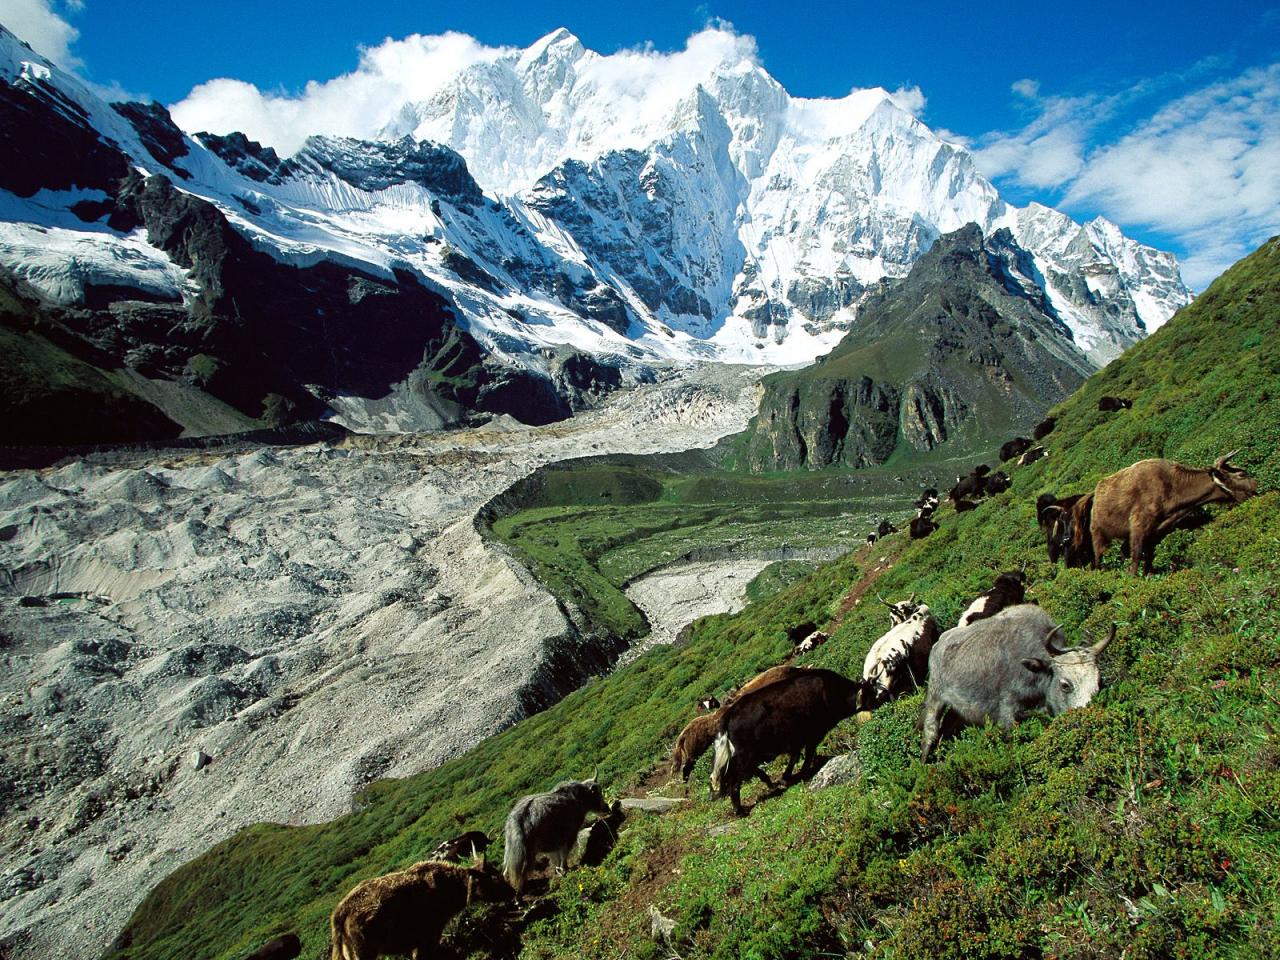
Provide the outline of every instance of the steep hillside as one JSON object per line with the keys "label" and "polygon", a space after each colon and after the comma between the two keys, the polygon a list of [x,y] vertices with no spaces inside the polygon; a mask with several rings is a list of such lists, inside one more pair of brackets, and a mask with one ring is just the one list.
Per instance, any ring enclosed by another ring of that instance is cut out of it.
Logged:
{"label": "steep hillside", "polygon": [[1030,257],[1005,229],[986,239],[974,223],[943,237],[916,263],[905,281],[887,284],[861,307],[855,328],[827,355],[808,368],[767,377],[759,411],[745,435],[735,442],[734,461],[753,471],[816,469],[832,466],[865,467],[944,448],[953,455],[989,451],[1016,432],[1028,430],[1047,408],[1073,391],[1093,368],[1034,281]]}
{"label": "steep hillside", "polygon": [[[1274,680],[1280,664],[1280,394],[1280,340],[1280,241],[1273,240],[1227,273],[1168,326],[1092,379],[1058,409],[1051,457],[1016,472],[1012,489],[964,516],[944,513],[942,531],[918,543],[898,537],[837,561],[737,615],[703,620],[682,646],[659,649],[434,771],[370,787],[348,818],[306,829],[264,825],[222,844],[165,880],[137,910],[112,957],[235,957],[283,928],[300,932],[306,958],[323,956],[328,910],[357,880],[422,857],[462,822],[495,832],[515,797],[598,766],[611,794],[635,787],[653,771],[699,696],[728,686],[784,655],[786,627],[807,620],[830,623],[834,636],[810,661],[852,673],[886,624],[878,605],[859,601],[869,588],[893,597],[917,590],[946,625],[998,570],[1025,563],[1035,597],[1074,638],[1116,622],[1120,633],[1103,659],[1103,689],[1091,707],[1058,718],[1028,721],[1011,732],[973,728],[944,745],[936,763],[918,764],[917,696],[880,711],[865,726],[844,725],[827,741],[828,752],[856,749],[862,776],[814,795],[799,788],[764,802],[743,822],[702,798],[703,760],[687,808],[660,820],[630,820],[619,849],[600,867],[567,874],[541,919],[516,932],[474,919],[457,927],[455,946],[477,956],[666,956],[650,939],[649,904],[677,920],[672,948],[683,957],[782,957],[819,952],[895,957],[1263,956],[1280,951],[1280,822],[1280,757],[1273,742],[1280,711]],[[1130,578],[1112,555],[1100,572],[1049,566],[1034,520],[1034,498],[1043,490],[1075,491],[1142,456],[1165,455],[1201,464],[1231,448],[1261,482],[1263,494],[1163,543],[1153,578]],[[1103,393],[1132,396],[1133,410],[1102,415],[1095,404]]]}

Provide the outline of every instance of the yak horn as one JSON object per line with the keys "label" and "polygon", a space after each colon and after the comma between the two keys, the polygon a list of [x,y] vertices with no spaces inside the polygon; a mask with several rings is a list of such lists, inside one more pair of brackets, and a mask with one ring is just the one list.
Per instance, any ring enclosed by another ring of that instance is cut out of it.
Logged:
{"label": "yak horn", "polygon": [[1094,656],[1099,655],[1114,638],[1116,634],[1116,625],[1113,623],[1106,638],[1093,644],[1090,649]]}
{"label": "yak horn", "polygon": [[1044,638],[1045,647],[1051,654],[1056,656],[1066,652],[1066,648],[1056,646],[1053,641],[1054,636],[1062,631],[1062,625],[1056,625]]}
{"label": "yak horn", "polygon": [[1233,457],[1240,452],[1240,448],[1238,448],[1218,458],[1215,462],[1215,468],[1222,469],[1231,459]]}
{"label": "yak horn", "polygon": [[876,595],[878,599],[882,604],[891,609],[895,608],[895,605],[884,599],[877,590]]}
{"label": "yak horn", "polygon": [[592,777],[590,778],[590,782],[598,782],[598,764],[594,766]]}
{"label": "yak horn", "polygon": [[914,603],[917,594],[914,590],[908,599],[907,603],[910,604]]}

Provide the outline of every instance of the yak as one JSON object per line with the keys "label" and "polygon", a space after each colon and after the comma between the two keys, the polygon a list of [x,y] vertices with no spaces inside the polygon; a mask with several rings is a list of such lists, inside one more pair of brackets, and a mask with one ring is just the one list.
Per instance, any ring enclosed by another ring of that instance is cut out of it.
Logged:
{"label": "yak", "polygon": [[1102,396],[1098,403],[1098,410],[1102,412],[1114,412],[1119,410],[1132,408],[1133,404],[1132,399],[1110,396]]}
{"label": "yak", "polygon": [[1025,596],[1026,574],[1020,571],[1009,571],[998,575],[992,587],[973,601],[960,617],[957,625],[963,627],[977,621],[994,615],[1005,608],[1023,603]]}
{"label": "yak", "polygon": [[437,948],[441,933],[450,920],[475,898],[496,902],[511,899],[513,891],[499,875],[483,864],[471,868],[424,860],[404,870],[363,881],[341,900],[331,915],[331,960],[373,960],[386,954],[408,954],[415,958],[425,958]]}
{"label": "yak", "polygon": [[1219,457],[1210,468],[1194,468],[1166,459],[1142,460],[1099,481],[1094,490],[1090,527],[1094,569],[1098,568],[1109,544],[1116,539],[1127,545],[1130,557],[1129,574],[1151,573],[1155,545],[1168,532],[1193,519],[1200,506],[1217,502],[1240,503],[1256,495],[1259,484],[1244,469],[1230,465],[1229,461],[1238,451]]}
{"label": "yak", "polygon": [[1002,445],[999,451],[999,459],[1002,463],[1022,454],[1032,445],[1032,441],[1024,437],[1018,437],[1008,441]]}
{"label": "yak", "polygon": [[929,685],[922,716],[922,760],[927,763],[941,736],[944,714],[950,711],[958,725],[976,725],[992,720],[1007,728],[1033,712],[1044,708],[1053,715],[1087,705],[1099,688],[1098,657],[1115,635],[1114,625],[1108,638],[1086,647],[1063,648],[1054,639],[1061,629],[1038,605],[1017,605],[973,624],[945,631],[929,656]]}
{"label": "yak", "polygon": [[911,540],[916,540],[923,539],[939,529],[939,525],[928,518],[923,516],[912,519],[909,526],[910,536]]}
{"label": "yak", "polygon": [[443,861],[457,861],[466,856],[474,858],[484,853],[491,842],[490,838],[481,831],[472,830],[445,841],[438,845],[433,854],[433,859]]}
{"label": "yak", "polygon": [[799,776],[803,778],[812,772],[818,745],[836,724],[860,711],[866,683],[851,680],[833,671],[814,669],[804,671],[744,695],[724,710],[716,739],[710,789],[712,799],[729,795],[736,815],[744,815],[740,795],[741,787],[753,775],[772,789],[774,785],[761,766],[786,753],[789,759],[782,781],[788,783],[797,759],[803,754],[804,759]]}
{"label": "yak", "polygon": [[563,873],[568,856],[574,846],[586,815],[592,811],[607,817],[612,811],[605,802],[600,785],[593,776],[589,781],[564,781],[550,791],[526,796],[517,801],[507,818],[504,830],[505,847],[503,873],[517,895],[522,894],[528,873],[538,855],[544,853],[548,855],[553,869],[558,873]]}
{"label": "yak", "polygon": [[866,687],[864,698],[864,710],[877,707],[907,689],[907,684],[917,685],[924,680],[930,650],[938,637],[937,625],[927,605],[921,604],[914,607],[910,615],[900,619],[891,611],[893,626],[872,645],[864,661],[863,677]]}
{"label": "yak", "polygon": [[1039,441],[1050,434],[1056,428],[1056,417],[1049,416],[1036,425],[1033,431],[1033,441]]}
{"label": "yak", "polygon": [[[710,747],[714,741],[723,709],[718,702],[715,710],[698,715],[682,729],[673,747],[669,763],[671,775],[679,774],[686,784],[697,761]],[[804,668],[784,664],[767,669],[754,677],[742,686],[726,696],[726,706],[747,693],[804,670]]]}

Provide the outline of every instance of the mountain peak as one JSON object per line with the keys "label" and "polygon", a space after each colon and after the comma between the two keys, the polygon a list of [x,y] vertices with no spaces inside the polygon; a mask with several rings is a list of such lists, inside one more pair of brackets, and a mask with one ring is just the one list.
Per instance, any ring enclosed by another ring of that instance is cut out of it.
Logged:
{"label": "mountain peak", "polygon": [[560,27],[534,42],[521,55],[521,62],[528,63],[553,56],[576,58],[586,51],[578,37],[564,27]]}

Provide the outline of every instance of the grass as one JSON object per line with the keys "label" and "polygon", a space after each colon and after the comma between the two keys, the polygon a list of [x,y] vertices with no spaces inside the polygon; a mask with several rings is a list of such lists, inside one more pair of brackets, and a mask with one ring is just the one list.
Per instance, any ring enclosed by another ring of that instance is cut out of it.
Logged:
{"label": "grass", "polygon": [[527,482],[530,491],[510,497],[513,509],[496,511],[484,521],[485,532],[511,549],[562,601],[577,608],[598,631],[634,641],[648,633],[648,623],[623,592],[630,582],[656,569],[687,558],[729,555],[781,556],[793,551],[845,549],[860,541],[882,515],[904,520],[917,488],[884,471],[854,473],[741,475],[703,465],[692,473],[672,472],[661,457],[649,464],[637,457],[577,461],[544,470]]}
{"label": "grass", "polygon": [[[1015,471],[1012,490],[961,516],[943,510],[941,531],[918,543],[899,536],[821,566],[806,578],[767,592],[738,615],[704,618],[681,646],[656,649],[434,771],[374,785],[359,798],[360,813],[310,828],[259,826],[232,838],[165,879],[139,907],[114,958],[237,957],[280,930],[297,930],[309,959],[324,955],[327,913],[355,881],[419,859],[464,823],[493,833],[516,797],[599,766],[610,795],[633,789],[651,775],[699,696],[724,689],[786,654],[785,627],[808,620],[832,626],[833,636],[808,661],[852,674],[888,621],[875,603],[857,602],[865,585],[893,597],[917,591],[947,625],[998,570],[1026,564],[1033,597],[1076,638],[1118,624],[1118,636],[1102,657],[1102,691],[1088,708],[1002,730],[974,727],[943,743],[935,763],[918,762],[917,695],[833,731],[826,753],[857,749],[864,772],[856,782],[815,793],[796,788],[762,801],[744,821],[705,799],[706,758],[695,771],[690,803],[663,818],[631,818],[619,846],[600,867],[573,870],[553,889],[550,914],[517,932],[459,924],[453,946],[464,955],[589,958],[867,956],[886,958],[1262,957],[1280,955],[1280,621],[1280,340],[1280,246],[1273,242],[1236,267],[1168,325],[1093,378],[1060,408],[1049,459]],[[1153,578],[1129,577],[1114,552],[1098,572],[1049,566],[1032,515],[1038,492],[1086,490],[1098,477],[1149,454],[1202,464],[1236,446],[1265,493],[1160,546]],[[650,905],[677,922],[670,950],[650,939]],[[1104,416],[1095,409],[1100,394],[1130,395],[1134,410]]]}

